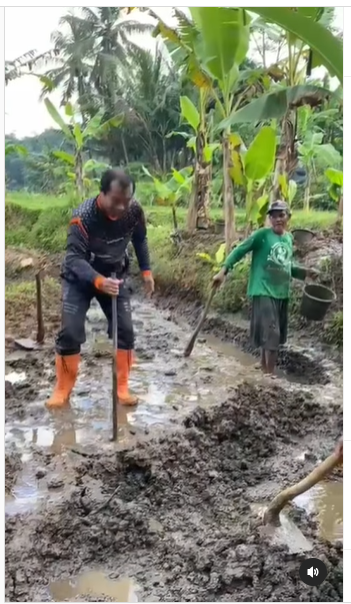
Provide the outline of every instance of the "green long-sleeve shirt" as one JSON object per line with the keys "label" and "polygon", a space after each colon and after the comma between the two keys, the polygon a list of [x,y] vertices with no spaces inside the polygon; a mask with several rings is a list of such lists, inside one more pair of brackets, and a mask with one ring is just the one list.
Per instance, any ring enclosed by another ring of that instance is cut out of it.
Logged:
{"label": "green long-sleeve shirt", "polygon": [[304,280],[306,275],[306,270],[293,262],[293,239],[291,233],[285,233],[281,235],[276,234],[271,228],[261,228],[254,233],[231,252],[225,261],[224,266],[227,270],[231,270],[235,264],[239,262],[247,253],[252,252],[252,258],[248,289],[248,294],[250,297],[259,296],[268,296],[277,299],[289,299],[291,279],[294,278]]}

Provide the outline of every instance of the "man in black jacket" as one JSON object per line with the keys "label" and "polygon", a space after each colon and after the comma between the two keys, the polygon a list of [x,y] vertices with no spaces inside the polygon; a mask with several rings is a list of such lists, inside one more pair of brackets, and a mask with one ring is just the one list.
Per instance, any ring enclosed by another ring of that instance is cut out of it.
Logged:
{"label": "man in black jacket", "polygon": [[[53,394],[47,403],[48,407],[60,407],[68,403],[70,395],[76,381],[79,366],[81,345],[85,342],[85,320],[91,301],[95,297],[98,301],[108,321],[108,335],[112,337],[112,309],[111,296],[117,296],[118,320],[118,351],[116,360],[118,376],[118,399],[121,404],[135,405],[138,400],[129,393],[128,384],[133,358],[134,338],[129,293],[124,282],[126,271],[126,253],[128,242],[132,242],[143,278],[147,295],[151,295],[154,290],[154,283],[150,267],[145,218],[141,207],[133,197],[135,186],[130,177],[121,170],[108,170],[102,176],[99,196],[82,203],[74,212],[69,227],[65,257],[62,269],[62,325],[56,339],[56,369],[57,381]],[[111,277],[111,273],[116,273],[117,279]]]}

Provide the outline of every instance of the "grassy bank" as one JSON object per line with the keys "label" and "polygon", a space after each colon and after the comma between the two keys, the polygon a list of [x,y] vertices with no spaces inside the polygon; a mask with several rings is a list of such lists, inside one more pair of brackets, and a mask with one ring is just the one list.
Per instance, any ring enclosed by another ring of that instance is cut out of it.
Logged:
{"label": "grassy bank", "polygon": [[[206,297],[213,272],[213,267],[198,257],[198,253],[206,253],[213,257],[219,246],[223,241],[223,236],[204,232],[188,237],[184,232],[180,242],[176,243],[171,237],[172,227],[171,208],[148,205],[144,207],[148,222],[148,234],[153,270],[158,286],[164,290],[180,289],[193,294],[202,300]],[[6,203],[6,245],[48,252],[63,252],[66,240],[67,226],[71,212],[71,206],[68,199],[15,193],[8,195]],[[249,266],[249,259],[240,263],[234,270],[223,289],[216,296],[214,305],[220,312],[236,312],[247,307],[246,291]],[[326,212],[312,212],[295,211],[291,220],[291,228],[309,228],[319,233],[332,228],[336,220],[336,213]],[[340,344],[342,340],[342,309],[337,308],[335,315],[330,312],[329,322],[331,331],[324,337],[332,343]],[[297,314],[301,292],[297,286],[293,291],[292,314]],[[178,207],[177,214],[180,230],[186,225],[186,209]],[[237,224],[239,230],[244,226],[245,218],[243,210],[238,210],[236,214]],[[214,210],[210,216],[214,220],[222,217],[222,210]]]}

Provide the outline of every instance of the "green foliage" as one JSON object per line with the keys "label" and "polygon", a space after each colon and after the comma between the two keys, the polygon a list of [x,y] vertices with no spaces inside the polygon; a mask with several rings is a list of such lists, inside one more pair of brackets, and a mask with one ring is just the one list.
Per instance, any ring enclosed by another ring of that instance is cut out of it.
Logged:
{"label": "green foliage", "polygon": [[182,117],[192,128],[196,132],[200,123],[200,115],[196,107],[192,101],[186,96],[181,96],[180,99],[181,113]]}
{"label": "green foliage", "polygon": [[10,156],[8,155],[16,154],[24,156],[28,155],[28,151],[26,147],[23,145],[16,144],[5,142],[5,157]]}
{"label": "green foliage", "polygon": [[210,254],[204,252],[200,252],[196,253],[196,257],[202,260],[211,265],[214,272],[218,272],[223,264],[226,256],[226,248],[225,243],[222,243],[217,250],[212,258]]}
{"label": "green foliage", "polygon": [[212,77],[219,81],[221,89],[230,90],[237,75],[238,67],[244,60],[247,54],[249,46],[249,24],[250,20],[244,9],[240,8],[202,7],[192,7],[190,11],[197,27],[201,33],[197,45],[198,56]]}
{"label": "green foliage", "polygon": [[[19,308],[33,304],[34,306],[36,299],[36,286],[34,279],[30,281],[14,282],[5,285],[5,303],[15,303]],[[43,283],[44,295],[53,296],[60,296],[60,284],[57,279],[49,278],[44,278]]]}
{"label": "green foliage", "polygon": [[331,319],[328,323],[324,334],[324,338],[326,342],[339,348],[343,348],[343,311],[338,311],[333,314]]}
{"label": "green foliage", "polygon": [[332,75],[336,75],[341,83],[343,80],[343,48],[342,41],[335,36],[318,22],[316,22],[317,12],[324,9],[310,8],[306,9],[302,7],[296,8],[274,7],[265,8],[261,7],[255,7],[246,9],[258,14],[266,21],[276,24],[292,35],[301,40],[319,56],[319,64],[324,65]]}
{"label": "green foliage", "polygon": [[237,111],[233,111],[221,124],[222,128],[246,122],[252,123],[263,122],[274,119],[282,119],[290,107],[297,106],[304,104],[315,104],[324,100],[331,96],[330,90],[325,89],[308,84],[296,86],[288,88],[282,88],[261,96]]}
{"label": "green foliage", "polygon": [[274,129],[268,126],[265,126],[259,131],[244,157],[244,163],[245,175],[247,179],[253,182],[263,180],[270,174],[274,167],[276,146],[276,133]]}
{"label": "green foliage", "polygon": [[326,176],[330,184],[329,190],[328,191],[330,196],[334,201],[339,202],[340,198],[343,193],[343,172],[332,168],[328,168],[325,172],[325,176]]}
{"label": "green foliage", "polygon": [[[275,129],[269,126],[264,126],[258,133],[246,152],[239,152],[238,149],[242,144],[241,138],[235,134],[231,136],[231,141],[234,148],[232,159],[233,163],[233,167],[230,172],[232,178],[237,185],[244,186],[246,195],[246,218],[248,223],[263,226],[269,202],[269,197],[265,189],[266,180],[270,175],[274,167],[276,151],[276,133]],[[255,190],[259,191],[255,198]]]}
{"label": "green foliage", "polygon": [[278,178],[278,182],[280,186],[280,189],[282,193],[285,200],[288,201],[289,205],[292,206],[297,190],[297,185],[295,181],[291,180],[287,181],[287,178],[285,174],[280,174]]}

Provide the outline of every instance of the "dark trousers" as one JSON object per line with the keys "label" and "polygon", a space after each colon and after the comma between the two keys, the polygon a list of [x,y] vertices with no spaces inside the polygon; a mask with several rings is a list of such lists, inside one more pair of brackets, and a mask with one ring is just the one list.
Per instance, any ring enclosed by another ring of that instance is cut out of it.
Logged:
{"label": "dark trousers", "polygon": [[288,299],[277,299],[266,296],[255,296],[252,298],[251,321],[250,329],[252,341],[257,348],[261,347],[262,349],[273,352],[278,350],[280,345],[284,345],[287,339],[288,323]]}
{"label": "dark trousers", "polygon": [[[112,338],[112,297],[99,292],[92,286],[87,286],[62,279],[62,316],[61,329],[56,338],[56,352],[63,356],[76,354],[80,352],[81,345],[86,341],[85,326],[86,316],[93,298],[96,298],[107,319],[108,325],[108,337]],[[118,329],[118,349],[131,350],[134,348],[134,336],[131,311],[130,296],[128,290],[124,283],[120,286],[117,301]]]}

